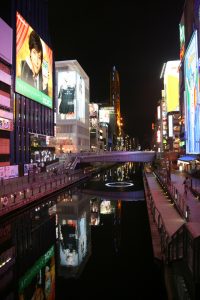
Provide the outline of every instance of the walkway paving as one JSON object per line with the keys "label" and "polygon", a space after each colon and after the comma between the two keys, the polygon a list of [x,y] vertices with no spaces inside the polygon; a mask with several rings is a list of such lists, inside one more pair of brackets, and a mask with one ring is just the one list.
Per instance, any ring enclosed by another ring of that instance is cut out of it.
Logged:
{"label": "walkway paving", "polygon": [[[176,187],[178,191],[182,196],[185,200],[186,204],[189,208],[189,222],[198,222],[200,227],[200,199],[198,199],[194,192],[199,193],[200,185],[200,180],[195,178],[191,178],[192,182],[192,188],[190,184],[190,186],[187,192],[187,194],[184,193],[184,185],[183,183],[185,176],[186,175],[178,171],[177,171],[171,174],[171,176],[172,184]],[[193,189],[193,193],[192,191]]]}
{"label": "walkway paving", "polygon": [[[185,194],[183,182],[187,174],[177,171],[173,171],[171,175],[171,183],[167,182],[166,178],[162,172],[156,172],[146,167],[145,172],[146,181],[145,188],[150,226],[153,234],[152,238],[155,258],[161,258],[160,251],[161,245],[158,245],[158,236],[160,236],[159,228],[163,225],[168,238],[171,238],[176,231],[184,224],[195,238],[200,235],[200,198],[197,196],[200,188],[200,180],[195,178],[190,178],[191,185]],[[157,232],[155,229],[155,224],[157,227]],[[153,213],[153,219],[152,216],[152,211]]]}
{"label": "walkway paving", "polygon": [[[184,187],[183,182],[185,178],[185,174],[176,171],[171,174],[171,182],[167,182],[166,178],[162,176],[162,172],[156,174],[150,169],[146,168],[144,174],[144,182],[148,213],[152,239],[154,258],[163,264],[164,270],[164,278],[169,300],[178,299],[199,299],[199,297],[192,297],[198,292],[194,290],[188,282],[190,282],[184,272],[180,273],[180,269],[176,269],[177,262],[181,263],[182,254],[181,247],[175,248],[173,247],[178,244],[176,237],[180,238],[180,234],[185,227],[195,239],[200,237],[200,198],[195,196],[199,195],[200,180],[192,178],[192,184],[186,194],[184,191]],[[169,264],[169,262],[174,262],[174,264]],[[190,254],[194,257],[195,253]],[[178,252],[172,250],[174,249],[178,250]]]}

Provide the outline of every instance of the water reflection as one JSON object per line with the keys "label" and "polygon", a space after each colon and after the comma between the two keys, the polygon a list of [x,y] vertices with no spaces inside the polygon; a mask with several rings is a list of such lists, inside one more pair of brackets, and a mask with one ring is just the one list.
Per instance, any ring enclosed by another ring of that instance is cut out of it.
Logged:
{"label": "water reflection", "polygon": [[99,196],[99,197],[109,201],[114,200],[123,199],[123,201],[144,201],[144,195],[143,184],[141,174],[141,168],[137,166],[134,163],[130,162],[119,166],[115,168],[110,169],[98,174],[92,178],[89,182],[85,183],[82,187],[82,193],[95,196]]}
{"label": "water reflection", "polygon": [[39,294],[42,299],[55,299],[55,215],[49,214],[49,208],[54,205],[55,201],[48,200],[20,214],[1,223],[0,228],[0,289],[1,299],[40,299]]}
{"label": "water reflection", "polygon": [[[66,293],[78,296],[81,289],[83,295],[87,296],[92,291],[99,291],[99,283],[103,280],[109,284],[101,287],[101,291],[112,294],[116,287],[124,291],[124,295],[129,294],[133,279],[135,280],[135,291],[139,288],[148,286],[150,290],[149,295],[153,295],[153,299],[165,299],[164,294],[160,298],[156,298],[161,292],[161,288],[157,286],[160,281],[160,273],[156,279],[156,287],[153,280],[156,275],[152,254],[150,235],[144,199],[140,169],[131,164],[126,164],[98,174],[90,181],[61,192],[54,196],[42,201],[20,213],[1,222],[0,227],[0,299],[11,299],[30,300],[39,299],[64,300]],[[134,186],[122,187],[106,187],[105,182],[131,182]]]}
{"label": "water reflection", "polygon": [[63,194],[59,195],[58,199],[57,208],[57,233],[59,251],[58,274],[67,278],[70,277],[79,276],[82,268],[91,254],[91,247],[90,220],[90,208],[88,198],[76,190],[71,196],[70,192],[62,201]]}

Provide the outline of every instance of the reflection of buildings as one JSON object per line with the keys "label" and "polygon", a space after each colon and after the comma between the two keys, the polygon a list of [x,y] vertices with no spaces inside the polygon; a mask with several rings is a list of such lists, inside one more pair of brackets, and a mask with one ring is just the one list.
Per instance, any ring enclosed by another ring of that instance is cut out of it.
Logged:
{"label": "reflection of buildings", "polygon": [[0,294],[2,298],[2,299],[6,299],[10,297],[10,299],[14,299],[14,292],[13,288],[14,282],[14,268],[16,252],[13,236],[12,238],[12,225],[8,223],[7,223],[0,226]]}
{"label": "reflection of buildings", "polygon": [[56,130],[55,139],[51,142],[56,148],[56,153],[78,152],[82,150],[89,150],[90,146],[89,135],[89,107],[88,109],[89,101],[89,78],[85,72],[76,60],[72,60],[70,61],[57,61],[56,64]]}
{"label": "reflection of buildings", "polygon": [[100,204],[100,213],[101,215],[110,214],[114,213],[115,209],[110,200],[102,200]]}
{"label": "reflection of buildings", "polygon": [[100,202],[99,198],[95,197],[90,200],[90,225],[99,225],[100,221]]}
{"label": "reflection of buildings", "polygon": [[116,253],[118,253],[120,247],[121,241],[121,200],[114,200],[114,201],[103,199],[102,197],[94,196],[94,197],[90,199],[90,219],[91,217],[90,225],[95,226],[106,226],[106,224],[110,223],[113,228],[112,232],[113,238],[113,245]]}
{"label": "reflection of buildings", "polygon": [[89,223],[90,223],[89,216],[89,203],[88,198],[75,193],[72,196],[65,194],[64,198],[60,194],[58,201],[57,208],[58,224],[59,258],[58,275],[65,277],[75,277],[79,275],[88,259],[90,255],[91,249],[91,239]]}
{"label": "reflection of buildings", "polygon": [[[54,248],[55,238],[55,214],[52,209],[50,214],[49,208],[53,206],[53,201],[49,200],[48,202],[40,204],[31,209],[0,225],[0,291],[1,299],[18,299],[17,294],[19,294],[19,299],[32,299],[33,295],[36,291],[36,287],[41,289],[41,294],[46,295],[46,299],[55,299],[55,252]],[[46,282],[45,277],[48,281],[48,287]]]}

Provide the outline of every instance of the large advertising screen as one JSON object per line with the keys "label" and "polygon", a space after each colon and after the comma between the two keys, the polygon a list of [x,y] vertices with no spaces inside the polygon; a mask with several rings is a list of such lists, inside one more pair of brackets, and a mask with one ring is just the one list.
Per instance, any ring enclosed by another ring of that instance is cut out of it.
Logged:
{"label": "large advertising screen", "polygon": [[186,153],[195,154],[200,153],[200,110],[199,87],[199,81],[198,58],[198,50],[197,35],[197,31],[195,31],[192,36],[190,43],[186,51],[185,56],[184,70],[185,74],[185,120],[186,142]]}
{"label": "large advertising screen", "polygon": [[53,108],[52,101],[52,51],[44,42],[28,23],[25,20],[17,11],[16,22],[16,72],[15,91],[37,102],[50,108]]}
{"label": "large advertising screen", "polygon": [[179,69],[180,61],[178,60],[176,61],[168,61],[166,64],[166,66],[164,76],[165,93],[166,97],[166,111],[169,112],[175,111],[179,111]]}
{"label": "large advertising screen", "polygon": [[10,64],[12,64],[12,36],[13,32],[12,28],[8,26],[6,22],[4,22],[4,20],[0,18],[0,53],[0,57],[4,59],[4,60]]}
{"label": "large advertising screen", "polygon": [[[0,178],[8,179],[18,177],[19,175],[19,166],[17,165],[13,165],[11,166],[4,166],[0,167]],[[1,141],[2,143],[4,142],[2,141]]]}
{"label": "large advertising screen", "polygon": [[99,112],[99,122],[105,123],[109,123],[110,121],[110,111],[106,109],[100,109]]}
{"label": "large advertising screen", "polygon": [[97,118],[98,116],[98,104],[94,103],[90,103],[89,106],[89,117],[92,118]]}
{"label": "large advertising screen", "polygon": [[60,119],[59,118],[63,120],[70,119],[75,119],[79,120],[84,123],[85,123],[85,83],[83,78],[75,71],[58,71],[57,79],[58,85],[58,91],[57,112],[58,120]]}
{"label": "large advertising screen", "polygon": [[54,246],[52,246],[47,252],[36,261],[32,268],[29,269],[26,273],[19,281],[19,287],[18,291],[20,300],[39,299],[48,299],[55,300],[55,255]]}

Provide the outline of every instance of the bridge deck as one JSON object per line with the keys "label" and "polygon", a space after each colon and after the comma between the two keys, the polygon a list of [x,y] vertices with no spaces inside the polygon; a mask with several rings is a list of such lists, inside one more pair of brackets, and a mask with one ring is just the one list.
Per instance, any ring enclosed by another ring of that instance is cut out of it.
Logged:
{"label": "bridge deck", "polygon": [[153,151],[104,151],[106,152],[92,153],[93,152],[85,153],[77,153],[72,155],[75,156],[79,159],[80,162],[150,162],[154,160],[155,156],[155,152]]}

